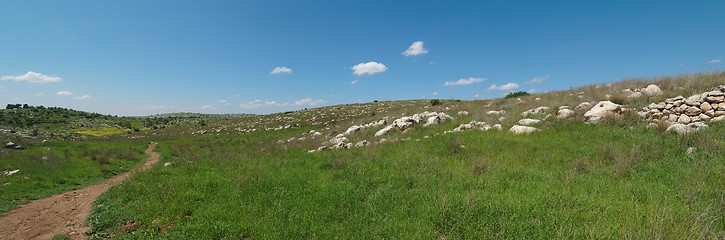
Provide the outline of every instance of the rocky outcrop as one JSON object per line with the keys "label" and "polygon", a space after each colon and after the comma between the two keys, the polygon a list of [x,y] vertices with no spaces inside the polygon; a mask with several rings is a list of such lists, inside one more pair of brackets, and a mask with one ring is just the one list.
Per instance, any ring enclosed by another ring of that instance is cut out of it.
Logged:
{"label": "rocky outcrop", "polygon": [[387,119],[380,119],[382,120],[372,122],[370,123],[359,125],[355,125],[348,128],[343,134],[345,135],[349,135],[356,132],[369,128],[379,127],[384,125],[387,123]]}
{"label": "rocky outcrop", "polygon": [[550,108],[545,106],[541,106],[536,108],[530,109],[526,111],[522,112],[522,116],[525,118],[529,116],[529,115],[538,114],[545,114]]}
{"label": "rocky outcrop", "polygon": [[492,129],[501,130],[502,128],[500,124],[496,124],[492,126],[484,122],[480,121],[475,121],[475,120],[468,123],[462,124],[452,130],[450,130],[443,133],[451,133],[460,132],[471,129],[475,129],[485,131]]}
{"label": "rocky outcrop", "polygon": [[621,111],[621,105],[614,103],[610,101],[601,101],[592,108],[584,114],[585,121],[588,123],[597,123],[609,116],[619,114]]}
{"label": "rocky outcrop", "polygon": [[663,102],[657,103],[652,103],[642,109],[638,114],[650,121],[652,126],[659,124],[669,124],[668,131],[680,133],[688,133],[706,127],[706,123],[717,122],[725,120],[725,84],[715,88],[711,91],[700,94],[695,94],[686,98],[682,96],[667,99]]}
{"label": "rocky outcrop", "polygon": [[646,87],[646,88],[637,89],[631,90],[633,89],[626,89],[622,91],[626,94],[628,94],[627,98],[639,98],[643,96],[658,96],[663,94],[663,92],[657,85],[651,84]]}
{"label": "rocky outcrop", "polygon": [[405,131],[413,126],[421,123],[425,126],[428,126],[441,123],[446,120],[453,119],[452,117],[444,113],[430,112],[425,112],[409,116],[402,117],[395,120],[391,124],[376,132],[374,136],[378,137],[382,136],[393,130]]}

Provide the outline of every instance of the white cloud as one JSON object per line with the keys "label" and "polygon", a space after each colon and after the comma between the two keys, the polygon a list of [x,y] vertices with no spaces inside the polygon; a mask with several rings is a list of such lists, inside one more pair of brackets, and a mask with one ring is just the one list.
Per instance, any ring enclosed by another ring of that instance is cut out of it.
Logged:
{"label": "white cloud", "polygon": [[349,83],[353,85],[359,82],[358,81],[358,80],[354,80]]}
{"label": "white cloud", "polygon": [[290,68],[288,68],[283,66],[281,67],[276,67],[269,73],[274,74],[283,74],[281,73],[291,74],[293,70]]}
{"label": "white cloud", "polygon": [[40,97],[45,96],[45,93],[41,93],[43,92],[35,94],[35,96]]}
{"label": "white cloud", "polygon": [[424,42],[422,41],[416,41],[411,44],[407,50],[402,53],[403,55],[408,56],[414,56],[418,55],[427,54],[428,52],[428,50],[424,48]]}
{"label": "white cloud", "polygon": [[0,80],[9,81],[27,82],[32,83],[41,83],[58,82],[62,81],[62,78],[53,76],[48,76],[41,73],[30,71],[26,73],[26,74],[18,76],[7,75],[2,77],[0,77]]}
{"label": "white cloud", "polygon": [[544,75],[546,76],[537,76],[526,82],[532,84],[540,83],[546,80],[551,76],[548,75]]}
{"label": "white cloud", "polygon": [[534,93],[537,91],[534,89],[530,89],[526,92],[530,93]]}
{"label": "white cloud", "polygon": [[208,109],[212,107],[211,105],[204,105],[200,108],[203,109]]}
{"label": "white cloud", "polygon": [[435,91],[431,93],[432,96],[436,96],[439,94],[437,93],[439,92]]}
{"label": "white cloud", "polygon": [[308,97],[308,98],[297,100],[294,105],[303,106],[314,106],[319,105],[326,102],[326,101],[321,99],[315,100]]}
{"label": "white cloud", "polygon": [[710,64],[716,64],[721,63],[721,60],[719,59],[713,59],[708,62]]}
{"label": "white cloud", "polygon": [[488,90],[512,90],[518,88],[519,86],[518,84],[512,82],[499,86],[495,85],[497,84],[491,84],[493,85],[489,86]]}
{"label": "white cloud", "polygon": [[481,96],[479,94],[475,94],[474,97],[475,98],[477,98]]}
{"label": "white cloud", "polygon": [[456,86],[467,85],[476,84],[482,82],[486,80],[486,78],[481,78],[469,77],[471,78],[463,79],[463,78],[456,81],[448,81],[443,84],[446,86]]}
{"label": "white cloud", "polygon": [[83,100],[88,99],[92,96],[88,95],[84,95],[82,96],[77,96],[73,97],[73,99],[78,100]]}
{"label": "white cloud", "polygon": [[301,106],[316,106],[327,102],[326,100],[318,99],[313,99],[308,97],[303,99],[298,100],[293,103],[284,102],[270,101],[256,100],[245,103],[239,105],[240,108],[250,109],[254,108],[273,107]]}
{"label": "white cloud", "polygon": [[227,100],[223,99],[222,99],[218,101],[219,103],[226,106],[230,105],[230,104]]}
{"label": "white cloud", "polygon": [[388,69],[387,68],[384,64],[376,62],[369,62],[365,63],[360,63],[352,67],[353,70],[355,75],[359,75],[368,74],[370,75],[379,73],[384,72]]}
{"label": "white cloud", "polygon": [[[75,100],[85,100],[91,98],[91,96],[89,95],[78,96],[74,96],[74,93],[69,91],[60,91],[56,92],[56,95],[62,97],[68,97],[73,96],[71,97]],[[36,96],[42,96],[45,94],[43,93],[38,93],[40,94],[36,94]]]}
{"label": "white cloud", "polygon": [[56,93],[59,96],[69,96],[73,95],[73,93],[68,91],[60,91]]}

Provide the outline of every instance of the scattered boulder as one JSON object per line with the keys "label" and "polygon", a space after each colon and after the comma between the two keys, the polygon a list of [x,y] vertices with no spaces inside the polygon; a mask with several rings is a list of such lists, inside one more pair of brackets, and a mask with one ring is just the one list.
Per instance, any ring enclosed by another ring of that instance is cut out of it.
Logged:
{"label": "scattered boulder", "polygon": [[527,134],[536,132],[541,131],[537,128],[526,126],[515,125],[509,129],[509,131],[515,134]]}
{"label": "scattered boulder", "polygon": [[544,114],[551,108],[544,106],[540,107],[539,107],[527,110],[527,111],[522,112],[522,116],[524,117],[528,117],[529,115],[538,114]]}
{"label": "scattered boulder", "polygon": [[363,147],[368,145],[370,143],[366,140],[364,140],[357,142],[355,145],[355,147]]}
{"label": "scattered boulder", "polygon": [[574,111],[569,109],[569,106],[561,106],[558,111],[557,114],[557,118],[563,119],[575,117],[575,113]]}
{"label": "scattered boulder", "polygon": [[672,124],[667,128],[666,132],[674,132],[680,134],[685,134],[697,131],[702,129],[707,128],[707,125],[701,122],[696,122],[685,125],[687,124],[677,123]]}
{"label": "scattered boulder", "polygon": [[376,137],[382,136],[386,134],[387,134],[387,132],[391,131],[393,129],[393,125],[389,125],[378,131],[373,135]]}
{"label": "scattered boulder", "polygon": [[586,111],[590,110],[592,108],[592,104],[589,102],[583,102],[581,103],[575,107],[575,110]]}
{"label": "scattered boulder", "polygon": [[19,172],[21,170],[17,169],[15,170],[4,170],[1,172],[0,173],[2,173],[2,175],[6,176],[10,176]]}
{"label": "scattered boulder", "polygon": [[456,114],[458,115],[465,116],[469,115],[469,112],[467,111],[460,111]]}
{"label": "scattered boulder", "polygon": [[621,111],[621,105],[614,103],[610,101],[601,101],[592,108],[584,114],[585,120],[588,123],[596,123],[611,115],[618,115]]}
{"label": "scattered boulder", "polygon": [[166,162],[165,164],[164,162],[164,167],[168,167],[173,165],[175,163],[171,162]]}
{"label": "scattered boulder", "polygon": [[491,129],[492,127],[484,122],[478,121],[472,121],[469,123],[461,124],[457,127],[454,129],[450,131],[446,131],[445,133],[455,132],[459,132],[470,129],[477,129],[486,131],[487,130]]}
{"label": "scattered boulder", "polygon": [[537,124],[541,122],[541,120],[535,119],[531,119],[525,118],[527,119],[522,119],[518,121],[518,124],[521,125],[525,126],[529,126]]}
{"label": "scattered boulder", "polygon": [[646,87],[647,88],[642,89],[642,93],[648,96],[655,96],[662,95],[663,93],[663,92],[657,85],[651,84]]}
{"label": "scattered boulder", "polygon": [[487,114],[488,115],[501,115],[505,114],[505,110],[501,110],[497,111],[491,110],[492,111],[488,111]]}

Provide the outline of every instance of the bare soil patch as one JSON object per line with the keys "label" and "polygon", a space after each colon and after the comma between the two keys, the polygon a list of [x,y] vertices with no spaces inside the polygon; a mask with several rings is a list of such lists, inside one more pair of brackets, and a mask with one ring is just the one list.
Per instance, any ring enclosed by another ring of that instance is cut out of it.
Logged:
{"label": "bare soil patch", "polygon": [[84,233],[90,230],[90,226],[86,226],[85,222],[91,212],[92,204],[98,196],[112,187],[120,183],[136,172],[147,170],[159,161],[160,155],[152,150],[157,146],[152,142],[145,151],[148,157],[144,165],[135,170],[124,173],[106,181],[80,189],[52,196],[44,199],[40,199],[24,205],[6,214],[0,218],[0,235],[4,239],[49,239],[58,234],[64,234],[74,239],[86,239],[87,237]]}

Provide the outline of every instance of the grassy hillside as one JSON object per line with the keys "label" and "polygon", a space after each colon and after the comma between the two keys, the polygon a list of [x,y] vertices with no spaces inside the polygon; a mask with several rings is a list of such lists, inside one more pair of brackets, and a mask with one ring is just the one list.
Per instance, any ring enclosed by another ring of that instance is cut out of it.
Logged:
{"label": "grassy hillside", "polygon": [[202,126],[209,122],[216,122],[224,120],[237,119],[250,115],[240,114],[224,114],[216,115],[210,114],[176,113],[139,117],[121,117],[55,107],[33,106],[17,104],[10,104],[4,109],[0,109],[0,129],[26,137],[34,137],[41,136],[45,138],[73,138],[78,134],[88,136],[105,136],[126,133],[137,132],[143,130],[164,128],[179,125],[197,125]]}
{"label": "grassy hillside", "polygon": [[24,145],[26,150],[0,149],[0,171],[19,171],[9,176],[0,173],[0,214],[10,210],[23,203],[71,190],[80,188],[127,171],[139,163],[144,157],[143,152],[146,146],[144,142],[121,139],[113,139],[109,141],[89,141],[81,142],[69,141],[25,142],[33,145]]}
{"label": "grassy hillside", "polygon": [[[94,238],[147,239],[197,239],[402,238],[406,239],[515,238],[549,239],[554,238],[724,238],[725,228],[723,198],[725,170],[724,144],[725,124],[712,122],[706,130],[683,135],[647,128],[645,122],[633,114],[611,118],[597,125],[583,123],[583,112],[578,110],[572,119],[545,118],[549,114],[556,114],[557,107],[608,99],[634,109],[678,95],[687,96],[709,90],[725,82],[724,73],[706,73],[649,79],[636,79],[569,90],[502,99],[475,101],[444,100],[434,105],[429,100],[399,101],[345,105],[183,126],[141,132],[144,136],[159,142],[162,160],[171,164],[139,174],[101,196],[90,219]],[[369,123],[387,117],[391,120],[425,111],[445,112],[456,118],[430,127],[416,126],[406,132],[396,132],[380,137],[373,136],[377,128],[364,130],[348,136],[351,142],[366,140],[374,143],[365,147],[308,153],[353,125]],[[515,135],[505,131],[522,118],[521,112],[541,106],[551,107],[545,113],[534,116],[545,121],[535,126],[543,131],[526,135]],[[469,131],[441,134],[471,120],[502,124],[504,131]],[[650,83],[659,84],[664,95],[628,99],[624,90],[645,88]],[[117,230],[128,222],[141,223],[138,229],[126,232]],[[502,115],[486,114],[504,109]],[[456,115],[460,111],[468,111],[469,115]]]}

